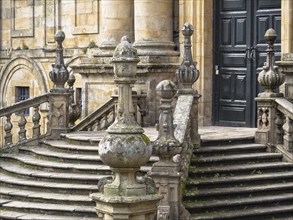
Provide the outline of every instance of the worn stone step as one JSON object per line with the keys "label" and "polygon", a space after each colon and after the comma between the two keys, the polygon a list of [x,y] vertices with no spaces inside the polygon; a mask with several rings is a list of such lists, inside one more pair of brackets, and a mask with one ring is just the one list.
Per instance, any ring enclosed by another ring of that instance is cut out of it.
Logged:
{"label": "worn stone step", "polygon": [[21,166],[25,166],[30,168],[32,169],[50,171],[55,170],[53,171],[60,172],[67,172],[82,173],[87,172],[85,173],[102,174],[103,172],[104,171],[109,172],[110,169],[109,166],[104,165],[84,164],[72,163],[68,163],[56,161],[49,161],[36,158],[31,155],[21,154],[2,154],[1,156],[1,160],[5,160],[12,161],[17,163]]}
{"label": "worn stone step", "polygon": [[107,135],[107,132],[103,130],[99,130],[101,131],[83,131],[73,132],[65,134],[61,134],[62,140],[64,140],[68,143],[70,144],[81,145],[89,145],[87,144],[98,146],[99,142],[103,137]]}
{"label": "worn stone step", "polygon": [[231,219],[235,220],[236,219],[257,220],[264,219],[262,220],[271,219],[280,219],[292,217],[293,209],[293,205],[278,205],[278,206],[255,208],[240,210],[231,211],[219,212],[215,212],[199,214],[193,214],[192,216],[192,220],[206,220],[225,219]]}
{"label": "worn stone step", "polygon": [[220,155],[226,154],[225,155],[237,154],[250,153],[262,152],[266,152],[267,147],[264,145],[252,143],[251,144],[247,144],[227,145],[213,146],[205,147],[201,147],[194,149],[194,154],[197,156],[201,155],[205,156]]}
{"label": "worn stone step", "polygon": [[283,182],[280,183],[264,184],[257,185],[259,184],[255,184],[251,186],[243,186],[239,185],[239,186],[232,187],[226,186],[228,187],[214,188],[200,189],[200,190],[193,186],[187,186],[186,191],[184,196],[184,200],[188,201],[189,200],[195,200],[207,198],[233,198],[241,196],[242,198],[260,195],[266,195],[279,194],[279,192],[286,193],[291,193],[293,189],[293,181],[285,183]]}
{"label": "worn stone step", "polygon": [[42,141],[41,142],[42,146],[46,146],[55,151],[62,152],[78,153],[91,155],[98,155],[98,146],[96,145],[80,145],[67,143],[66,141],[60,140],[44,140]]}
{"label": "worn stone step", "polygon": [[17,201],[27,201],[31,202],[48,203],[63,204],[61,203],[68,204],[73,204],[78,205],[76,204],[84,205],[95,206],[95,202],[90,199],[89,195],[77,195],[66,193],[58,193],[41,191],[37,191],[26,189],[17,188],[13,188],[5,186],[1,186],[0,190],[0,194],[2,198],[13,199]]}
{"label": "worn stone step", "polygon": [[0,180],[1,187],[3,186],[16,188],[20,187],[23,189],[35,190],[39,191],[54,192],[63,193],[70,192],[78,194],[88,194],[91,192],[97,192],[98,190],[97,184],[79,184],[73,183],[69,181],[66,183],[64,183],[40,180],[38,181],[21,178],[6,175],[2,172],[0,172],[1,179]]}
{"label": "worn stone step", "polygon": [[219,138],[201,138],[201,145],[202,147],[219,146],[223,146],[241,144],[247,144],[254,143],[254,137],[249,135],[246,137],[240,137],[234,136],[236,137],[232,137],[228,135],[227,136]]}
{"label": "worn stone step", "polygon": [[209,200],[205,200],[189,201],[184,201],[184,206],[192,213],[198,213],[196,214],[207,212],[214,212],[226,210],[240,210],[246,208],[269,206],[289,204],[293,204],[293,193],[285,193],[283,194],[281,193],[277,195],[269,195],[252,197],[240,198],[219,199],[213,198]]}
{"label": "worn stone step", "polygon": [[23,220],[65,220],[97,220],[97,217],[92,217],[74,216],[55,215],[50,215],[27,213],[21,211],[23,210],[11,211],[5,210],[1,210],[0,213],[0,219],[7,219],[7,220],[11,219],[16,220],[14,219]]}
{"label": "worn stone step", "polygon": [[90,217],[94,217],[96,216],[95,211],[95,207],[93,206],[70,205],[61,204],[47,203],[41,204],[43,203],[38,203],[23,201],[17,201],[11,200],[11,201],[2,205],[2,206],[5,210],[12,211],[25,211],[31,213],[46,214],[53,215],[78,216],[85,217],[89,216]]}
{"label": "worn stone step", "polygon": [[32,147],[28,146],[30,147],[20,147],[19,150],[20,153],[30,154],[39,159],[64,162],[71,163],[76,163],[97,164],[103,164],[98,154],[91,154],[93,155],[79,153],[73,154],[70,152],[62,152],[52,151],[52,150],[45,147],[35,146],[36,147]]}
{"label": "worn stone step", "polygon": [[208,166],[224,164],[228,164],[253,163],[266,162],[281,161],[282,159],[282,154],[280,153],[271,153],[265,152],[263,153],[257,153],[243,154],[237,155],[239,154],[233,155],[216,156],[202,157],[196,157],[196,156],[191,158],[191,165],[194,166]]}
{"label": "worn stone step", "polygon": [[20,166],[17,164],[10,162],[4,161],[0,161],[0,170],[1,168],[4,174],[16,176],[20,178],[27,178],[37,180],[54,181],[63,182],[67,182],[69,181],[75,183],[83,183],[88,184],[86,183],[94,184],[98,183],[99,179],[106,177],[107,177],[113,173],[108,169],[101,172],[104,175],[98,173],[94,174],[90,173],[70,173],[49,171],[39,170],[34,170],[24,166]]}
{"label": "worn stone step", "polygon": [[205,177],[216,177],[233,176],[241,174],[246,174],[246,175],[250,174],[252,175],[271,172],[293,171],[293,163],[281,162],[265,162],[267,163],[252,164],[232,165],[216,166],[200,167],[196,167],[190,166],[189,171],[189,178],[196,178],[204,176]]}
{"label": "worn stone step", "polygon": [[198,188],[206,188],[215,187],[215,186],[219,187],[224,186],[222,187],[231,186],[236,186],[240,184],[243,185],[252,185],[263,182],[267,183],[282,182],[293,182],[293,172],[289,172],[273,173],[272,172],[267,174],[245,175],[241,175],[229,177],[216,177],[200,179],[201,180],[194,179],[190,179],[187,181],[187,185],[193,185]]}

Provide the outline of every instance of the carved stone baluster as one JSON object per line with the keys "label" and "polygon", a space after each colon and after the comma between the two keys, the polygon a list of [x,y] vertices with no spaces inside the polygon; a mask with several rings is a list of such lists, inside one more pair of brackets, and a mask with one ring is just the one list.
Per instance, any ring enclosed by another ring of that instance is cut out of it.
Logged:
{"label": "carved stone baluster", "polygon": [[287,116],[286,119],[286,121],[284,125],[283,124],[284,134],[284,148],[289,151],[292,155],[293,151],[293,120],[291,119]]}
{"label": "carved stone baluster", "polygon": [[34,107],[34,114],[32,118],[33,124],[34,124],[33,129],[33,138],[37,138],[39,137],[41,133],[40,130],[40,126],[41,128],[39,121],[40,123],[41,116],[39,112],[39,105],[35,106]]}
{"label": "carved stone baluster", "polygon": [[108,117],[108,113],[105,113],[103,117],[104,119],[104,129],[108,128],[110,124],[109,125]]}
{"label": "carved stone baluster", "polygon": [[11,114],[10,114],[6,116],[6,122],[4,127],[5,133],[5,145],[8,146],[12,144],[13,143],[12,140],[12,135],[11,131],[13,127],[13,126],[11,122]]}
{"label": "carved stone baluster", "polygon": [[282,128],[282,127],[284,123],[283,115],[280,111],[276,111],[276,118],[275,122],[276,126],[276,144],[283,144],[283,138],[284,132]]}
{"label": "carved stone baluster", "polygon": [[75,121],[79,118],[81,114],[79,105],[74,102],[74,91],[73,86],[76,80],[76,79],[73,73],[71,74],[70,74],[69,78],[67,82],[67,83],[69,87],[69,91],[70,95],[69,100],[69,126],[72,127],[75,125]]}
{"label": "carved stone baluster", "polygon": [[27,139],[26,136],[26,131],[25,126],[27,122],[26,118],[25,117],[25,109],[23,110],[21,110],[20,115],[20,120],[18,122],[19,130],[18,135],[19,133],[19,143],[20,143],[26,140]]}

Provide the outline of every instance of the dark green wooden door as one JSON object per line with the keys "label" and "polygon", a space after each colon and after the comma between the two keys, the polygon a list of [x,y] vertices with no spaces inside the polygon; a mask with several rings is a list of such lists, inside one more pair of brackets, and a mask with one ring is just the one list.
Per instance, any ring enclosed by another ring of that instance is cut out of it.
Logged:
{"label": "dark green wooden door", "polygon": [[215,125],[230,126],[240,126],[251,127],[255,126],[256,117],[255,110],[256,106],[254,100],[261,88],[258,86],[257,77],[265,61],[265,55],[266,43],[263,36],[266,30],[271,27],[277,31],[278,38],[276,45],[277,51],[280,51],[281,6],[281,0],[215,0],[214,35],[214,44],[215,52],[214,56],[213,105],[213,120]]}

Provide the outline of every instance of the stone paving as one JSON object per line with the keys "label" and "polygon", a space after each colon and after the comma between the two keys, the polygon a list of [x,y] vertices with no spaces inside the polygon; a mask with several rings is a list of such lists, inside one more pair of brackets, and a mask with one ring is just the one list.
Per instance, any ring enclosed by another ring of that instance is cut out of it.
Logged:
{"label": "stone paving", "polygon": [[[222,140],[242,138],[250,138],[254,137],[256,129],[257,128],[235,127],[211,126],[202,126],[200,127],[199,128],[199,132],[202,141],[209,140]],[[85,140],[85,141],[89,139],[93,142],[100,140],[100,138],[107,134],[108,133],[101,131],[97,132],[93,131],[91,132],[85,131],[87,132],[76,132],[69,134],[64,135],[70,138],[70,139],[81,140]],[[154,127],[145,127],[144,130],[146,135],[153,141],[155,140],[158,134],[158,133]]]}

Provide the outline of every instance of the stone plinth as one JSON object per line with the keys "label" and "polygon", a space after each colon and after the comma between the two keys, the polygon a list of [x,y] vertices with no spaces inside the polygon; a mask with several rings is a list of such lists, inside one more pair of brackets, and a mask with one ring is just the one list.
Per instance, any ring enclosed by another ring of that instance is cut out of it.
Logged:
{"label": "stone plinth", "polygon": [[158,199],[158,195],[151,195],[126,197],[116,196],[109,197],[101,193],[95,193],[97,194],[92,194],[91,198],[96,201],[96,211],[98,219],[111,220],[120,220],[124,219],[131,220],[153,220],[156,212],[159,200]]}

